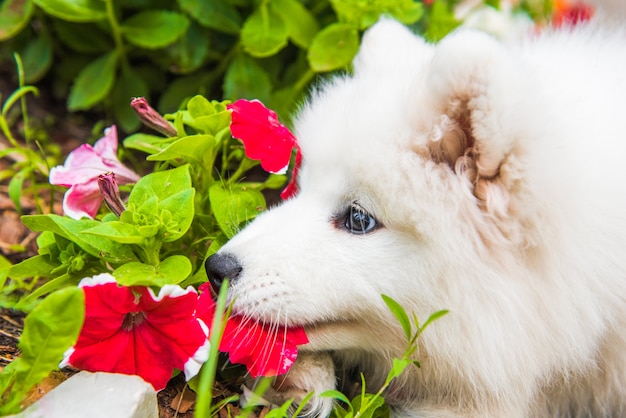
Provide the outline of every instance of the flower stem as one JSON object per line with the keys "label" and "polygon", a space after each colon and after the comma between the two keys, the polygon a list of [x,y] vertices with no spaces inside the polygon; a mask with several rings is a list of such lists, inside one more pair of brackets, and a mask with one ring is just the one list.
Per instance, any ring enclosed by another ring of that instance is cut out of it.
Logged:
{"label": "flower stem", "polygon": [[110,26],[115,45],[115,49],[119,58],[120,58],[122,67],[123,67],[125,71],[129,69],[129,65],[122,36],[122,32],[119,24],[116,18],[114,7],[113,0],[104,0],[106,5],[107,19]]}
{"label": "flower stem", "polygon": [[224,310],[226,303],[226,294],[228,286],[228,280],[226,279],[221,286],[215,309],[215,313],[211,327],[211,332],[209,354],[209,358],[202,368],[198,385],[198,396],[195,409],[195,416],[199,418],[209,418],[211,405],[213,388],[217,367],[219,344],[223,334],[228,312],[224,316]]}

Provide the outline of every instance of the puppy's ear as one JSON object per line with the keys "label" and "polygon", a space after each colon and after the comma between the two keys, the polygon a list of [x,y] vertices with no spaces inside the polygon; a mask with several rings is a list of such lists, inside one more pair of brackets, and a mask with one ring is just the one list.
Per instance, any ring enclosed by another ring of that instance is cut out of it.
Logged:
{"label": "puppy's ear", "polygon": [[516,226],[511,224],[519,195],[523,166],[520,162],[523,145],[520,139],[524,135],[519,112],[527,115],[525,95],[530,93],[524,89],[526,77],[523,67],[513,55],[494,39],[484,34],[471,31],[461,31],[441,41],[436,50],[423,83],[420,123],[428,134],[426,149],[429,157],[437,163],[449,165],[458,175],[468,179],[482,210],[488,213],[499,229],[508,239],[512,239]]}
{"label": "puppy's ear", "polygon": [[353,62],[354,71],[356,75],[362,72],[374,70],[375,71],[379,70],[387,72],[395,66],[405,66],[417,57],[424,56],[424,50],[430,50],[431,47],[423,40],[417,36],[405,26],[397,21],[389,18],[383,17],[375,24],[364,33],[359,51]]}

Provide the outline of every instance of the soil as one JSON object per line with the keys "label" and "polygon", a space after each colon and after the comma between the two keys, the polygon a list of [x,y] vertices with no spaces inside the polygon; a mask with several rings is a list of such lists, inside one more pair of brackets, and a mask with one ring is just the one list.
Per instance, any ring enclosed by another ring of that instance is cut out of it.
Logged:
{"label": "soil", "polygon": [[[42,128],[51,137],[51,142],[60,146],[63,156],[92,136],[92,127],[103,115],[67,114],[64,103],[59,103],[44,91],[41,91],[40,97],[28,99],[28,108],[31,124]],[[35,240],[37,235],[24,226],[20,220],[20,216],[8,195],[8,179],[0,182],[0,254],[14,263],[38,254]],[[170,381],[167,387],[158,393],[159,418],[193,418],[194,412],[195,394],[188,387],[182,375],[178,375]],[[0,371],[8,364],[20,355],[18,344],[23,327],[24,313],[0,307]],[[54,372],[33,390],[24,405],[33,403],[77,371],[70,368],[66,368],[58,372]],[[213,390],[214,403],[240,393],[240,382],[219,377]],[[0,97],[5,99],[15,90],[15,85],[10,83],[11,77],[0,68]],[[236,417],[240,411],[238,403],[234,402],[225,405],[218,413],[220,418]],[[36,212],[35,202],[26,193],[20,201],[24,215]],[[61,214],[62,195],[54,196],[53,212]],[[15,163],[10,157],[0,158],[0,172]],[[12,132],[18,137],[23,128],[18,118],[12,127]],[[253,418],[264,416],[268,412],[267,408],[260,408],[249,416]],[[10,145],[5,137],[0,132],[0,151]]]}

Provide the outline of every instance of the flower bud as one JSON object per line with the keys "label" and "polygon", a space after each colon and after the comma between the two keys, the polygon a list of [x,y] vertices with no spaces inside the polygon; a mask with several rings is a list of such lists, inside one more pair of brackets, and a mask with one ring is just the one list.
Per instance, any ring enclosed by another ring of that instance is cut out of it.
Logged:
{"label": "flower bud", "polygon": [[131,100],[131,105],[139,118],[143,124],[157,131],[166,136],[171,137],[177,136],[177,130],[154,109],[150,106],[144,97],[136,97]]}
{"label": "flower bud", "polygon": [[98,186],[106,204],[113,213],[119,218],[121,213],[125,211],[125,207],[121,199],[117,182],[113,172],[107,172],[109,173],[102,174],[98,176]]}

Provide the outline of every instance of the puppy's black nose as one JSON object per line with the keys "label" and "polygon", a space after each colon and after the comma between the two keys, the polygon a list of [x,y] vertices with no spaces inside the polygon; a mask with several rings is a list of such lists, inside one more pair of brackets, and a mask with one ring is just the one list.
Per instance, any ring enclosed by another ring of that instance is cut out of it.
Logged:
{"label": "puppy's black nose", "polygon": [[217,253],[210,256],[205,263],[205,268],[210,282],[213,289],[218,293],[223,282],[226,278],[231,282],[235,280],[242,270],[242,268],[236,257],[228,253]]}

